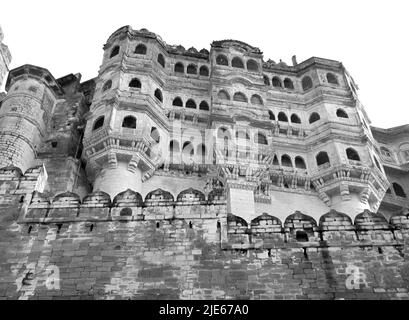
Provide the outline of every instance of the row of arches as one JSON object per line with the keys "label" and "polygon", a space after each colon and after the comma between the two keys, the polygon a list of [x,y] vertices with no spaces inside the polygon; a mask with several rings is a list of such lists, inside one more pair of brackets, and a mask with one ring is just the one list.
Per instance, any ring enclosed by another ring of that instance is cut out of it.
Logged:
{"label": "row of arches", "polygon": [[[277,119],[273,111],[270,110],[268,111],[269,115],[269,119],[274,121],[277,120],[281,122],[289,122],[296,124],[301,124],[301,120],[299,116],[295,113],[291,114],[290,119],[290,121],[286,113],[282,111],[278,113]],[[311,124],[319,120],[320,120],[320,116],[318,112],[314,112],[310,114],[309,119],[309,123]],[[337,117],[342,118],[349,118],[348,114],[343,109],[339,108],[336,112]]]}
{"label": "row of arches", "polygon": [[239,57],[233,57],[233,58],[229,64],[229,60],[226,55],[220,54],[216,57],[216,65],[229,66],[229,65],[234,68],[245,69],[249,71],[257,71],[259,70],[259,66],[257,62],[255,60],[251,59],[247,60],[246,63]]}
{"label": "row of arches", "polygon": [[[289,78],[286,78],[282,81],[278,76],[274,76],[271,81],[272,86],[275,87],[280,88],[284,87],[284,88],[292,90],[294,89],[294,85],[293,81]],[[264,84],[270,86],[270,80],[268,76],[263,74]]]}
{"label": "row of arches", "polygon": [[[186,73],[189,74],[195,75],[198,73],[198,69],[197,65],[193,64],[189,64],[186,69]],[[183,63],[181,62],[177,62],[174,67],[174,72],[177,73],[184,74],[185,72],[185,67]],[[207,66],[202,65],[199,69],[199,75],[204,76],[209,76],[209,70]]]}
{"label": "row of arches", "polygon": [[[241,92],[237,92],[233,94],[233,101],[242,102],[248,103],[248,99],[246,95]],[[254,105],[263,105],[263,101],[261,97],[257,94],[253,94],[250,99],[250,103]],[[231,100],[229,93],[225,90],[220,90],[218,93],[218,98],[221,100]]]}
{"label": "row of arches", "polygon": [[182,147],[180,147],[179,141],[175,140],[171,140],[169,144],[169,153],[172,158],[175,154],[182,153],[182,155],[194,156],[195,155],[201,158],[202,158],[203,162],[207,155],[207,149],[205,144],[203,143],[199,144],[196,148],[196,151],[191,141],[185,141],[182,145]]}
{"label": "row of arches", "polygon": [[[188,108],[193,109],[197,109],[197,105],[194,99],[188,99],[186,102],[185,107]],[[174,99],[172,103],[172,106],[183,107],[183,100],[179,97],[174,98]],[[199,106],[199,110],[209,111],[209,104],[204,100],[200,102]]]}
{"label": "row of arches", "polygon": [[[229,130],[225,127],[219,127],[217,131],[217,138],[225,140],[224,141],[225,145],[228,145],[230,139],[231,141],[232,137]],[[258,144],[260,144],[267,145],[268,143],[267,138],[265,134],[261,132],[258,132],[254,134],[254,142]],[[250,140],[250,135],[244,130],[237,130],[236,133],[236,137],[237,139],[241,139]]]}

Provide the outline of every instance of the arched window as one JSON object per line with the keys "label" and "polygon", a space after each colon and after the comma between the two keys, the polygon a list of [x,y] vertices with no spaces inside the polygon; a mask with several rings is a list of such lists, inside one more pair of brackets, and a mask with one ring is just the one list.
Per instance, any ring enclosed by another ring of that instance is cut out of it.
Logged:
{"label": "arched window", "polygon": [[280,112],[278,115],[278,121],[287,122],[288,122],[288,120],[287,116],[284,112]]}
{"label": "arched window", "polygon": [[320,118],[320,117],[318,113],[314,112],[310,115],[309,122],[311,124],[321,119]]}
{"label": "arched window", "polygon": [[209,111],[209,106],[207,102],[206,101],[202,101],[199,106],[199,110],[202,110]]}
{"label": "arched window", "polygon": [[256,143],[266,145],[268,144],[267,139],[265,135],[261,133],[257,133],[256,138]]}
{"label": "arched window", "polygon": [[234,92],[233,100],[235,101],[244,102],[248,102],[248,100],[246,96],[242,93],[240,92],[236,92],[235,94]]}
{"label": "arched window", "polygon": [[220,90],[218,93],[218,98],[222,100],[230,100],[229,94],[224,90]]}
{"label": "arched window", "polygon": [[259,69],[257,62],[251,59],[247,61],[247,70],[250,71],[258,71]]}
{"label": "arched window", "polygon": [[275,120],[275,116],[273,112],[270,110],[268,111],[269,115],[269,119],[271,120]]}
{"label": "arched window", "polygon": [[290,156],[289,156],[285,154],[281,158],[281,165],[284,166],[288,167],[292,167],[292,162]]}
{"label": "arched window", "polygon": [[358,153],[355,149],[351,148],[347,148],[346,151],[347,157],[349,160],[360,161],[360,158]]}
{"label": "arched window", "polygon": [[129,86],[129,87],[134,88],[141,88],[141,83],[139,79],[135,78],[134,78],[130,81]]}
{"label": "arched window", "polygon": [[136,118],[133,116],[127,116],[123,119],[122,126],[122,127],[127,128],[135,129],[136,127]]}
{"label": "arched window", "polygon": [[179,97],[177,97],[173,100],[172,105],[174,106],[183,107],[183,102],[181,98]]}
{"label": "arched window", "polygon": [[191,64],[189,65],[188,65],[187,69],[187,73],[190,74],[197,74],[197,67],[195,65]]}
{"label": "arched window", "polygon": [[272,83],[273,87],[282,87],[281,81],[280,78],[276,77],[273,77],[272,79]]}
{"label": "arched window", "polygon": [[226,56],[219,54],[216,58],[216,64],[219,65],[223,65],[228,66],[228,60]]}
{"label": "arched window", "polygon": [[311,78],[309,76],[305,76],[302,80],[302,87],[304,91],[306,91],[312,88],[313,87],[313,83]]}
{"label": "arched window", "polygon": [[329,158],[327,153],[322,151],[323,152],[318,153],[316,157],[316,162],[318,167],[319,166],[323,165],[327,163],[329,164],[330,162]]}
{"label": "arched window", "polygon": [[298,230],[297,232],[296,230],[296,241],[299,242],[308,242],[309,240],[307,232],[306,232],[302,230]]}
{"label": "arched window", "polygon": [[337,109],[336,113],[337,117],[342,118],[349,118],[346,112],[342,109]]}
{"label": "arched window", "polygon": [[160,141],[160,135],[159,131],[156,127],[152,127],[151,130],[151,131],[150,135],[153,140],[157,143],[161,142]]}
{"label": "arched window", "polygon": [[115,46],[111,51],[110,56],[110,58],[112,58],[117,55],[119,54],[120,48],[119,46]]}
{"label": "arched window", "polygon": [[161,102],[163,102],[163,98],[162,93],[160,89],[156,89],[154,93],[154,96]]}
{"label": "arched window", "polygon": [[332,73],[327,73],[326,77],[328,82],[328,83],[333,84],[339,85],[337,77]]}
{"label": "arched window", "polygon": [[278,160],[277,155],[274,155],[273,160],[273,165],[278,166],[279,164]]}
{"label": "arched window", "polygon": [[147,51],[147,49],[145,45],[143,44],[138,44],[135,49],[135,53],[138,54],[145,55]]}
{"label": "arched window", "polygon": [[159,53],[157,59],[157,61],[164,69],[165,65],[165,60],[162,54]]}
{"label": "arched window", "polygon": [[93,127],[92,131],[93,129],[93,131],[98,129],[102,127],[104,123],[104,116],[101,116],[94,122]]}
{"label": "arched window", "polygon": [[201,66],[199,70],[199,74],[202,76],[209,76],[209,71],[207,67],[208,66]]}
{"label": "arched window", "polygon": [[184,65],[180,62],[178,62],[175,64],[174,71],[177,73],[184,73]]}
{"label": "arched window", "polygon": [[266,85],[270,86],[270,82],[269,78],[265,75],[263,75],[264,83]]}
{"label": "arched window", "polygon": [[301,121],[297,114],[292,114],[290,120],[291,118],[291,122],[293,123],[300,124],[301,122]]}
{"label": "arched window", "polygon": [[197,107],[195,101],[191,99],[189,99],[186,103],[186,108],[196,109]]}
{"label": "arched window", "polygon": [[187,141],[183,144],[182,153],[186,155],[190,155],[193,156],[194,154],[194,149],[192,143],[188,141]]}
{"label": "arched window", "polygon": [[392,184],[394,191],[396,195],[397,196],[406,198],[406,194],[404,190],[401,185],[395,182],[395,183]]}
{"label": "arched window", "polygon": [[263,103],[262,99],[259,95],[255,94],[253,96],[252,94],[251,100],[251,104],[258,105],[263,105]]}
{"label": "arched window", "polygon": [[295,159],[295,167],[301,169],[306,169],[306,165],[304,159],[302,157],[298,156],[296,156]]}
{"label": "arched window", "polygon": [[234,57],[232,60],[232,67],[239,68],[245,69],[244,68],[244,64],[242,60],[238,57]]}
{"label": "arched window", "polygon": [[288,89],[294,89],[294,85],[292,80],[289,78],[285,78],[284,81],[284,87]]}

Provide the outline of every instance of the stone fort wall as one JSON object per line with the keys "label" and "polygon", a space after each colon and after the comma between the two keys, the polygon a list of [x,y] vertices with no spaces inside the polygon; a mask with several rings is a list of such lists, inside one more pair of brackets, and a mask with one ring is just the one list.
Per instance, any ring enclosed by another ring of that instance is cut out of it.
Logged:
{"label": "stone fort wall", "polygon": [[130,190],[122,192],[113,199],[103,192],[94,192],[81,199],[76,194],[68,192],[49,198],[38,192],[28,193],[38,182],[41,170],[33,169],[23,175],[15,169],[1,169],[0,176],[3,193],[0,208],[0,298],[5,299],[407,299],[409,280],[408,245],[409,233],[409,216],[396,214],[389,222],[381,215],[366,211],[357,216],[353,222],[347,215],[332,210],[317,220],[300,212],[290,215],[283,221],[266,213],[248,223],[241,218],[227,213],[225,197],[222,192],[211,192],[206,197],[199,191],[188,189],[174,197],[168,192],[157,189],[144,197]]}

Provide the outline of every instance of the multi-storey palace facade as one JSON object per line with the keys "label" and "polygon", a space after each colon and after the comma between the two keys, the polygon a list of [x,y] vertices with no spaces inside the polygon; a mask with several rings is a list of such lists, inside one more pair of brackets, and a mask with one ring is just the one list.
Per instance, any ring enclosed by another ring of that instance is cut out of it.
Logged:
{"label": "multi-storey palace facade", "polygon": [[[213,41],[210,50],[168,45],[157,35],[145,29],[137,31],[126,25],[114,32],[104,46],[102,63],[97,78],[82,82],[80,74],[70,74],[56,80],[46,68],[25,64],[8,72],[11,56],[5,44],[0,47],[0,81],[7,72],[6,93],[0,96],[0,211],[2,215],[0,236],[2,263],[0,287],[0,296],[23,298],[50,296],[134,297],[209,298],[358,298],[363,297],[408,298],[408,268],[405,242],[409,236],[408,199],[409,125],[388,129],[371,127],[368,116],[357,95],[357,86],[341,62],[314,57],[300,63],[293,56],[292,65],[265,59],[260,49],[236,40]],[[58,273],[58,289],[46,287],[44,278]],[[353,272],[363,275],[347,282]]]}

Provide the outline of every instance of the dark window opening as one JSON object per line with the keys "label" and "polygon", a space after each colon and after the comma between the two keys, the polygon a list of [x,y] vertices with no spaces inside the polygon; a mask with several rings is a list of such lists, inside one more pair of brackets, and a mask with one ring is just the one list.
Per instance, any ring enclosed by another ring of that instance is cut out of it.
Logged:
{"label": "dark window opening", "polygon": [[266,85],[270,86],[270,82],[269,78],[265,75],[263,75],[264,83]]}
{"label": "dark window opening", "polygon": [[291,158],[287,155],[283,155],[281,158],[281,165],[284,166],[288,167],[292,167],[292,163]]}
{"label": "dark window opening", "polygon": [[121,209],[120,214],[120,216],[132,216],[132,209],[127,207],[128,208],[125,208]]}
{"label": "dark window opening", "polygon": [[395,182],[395,183],[392,184],[394,190],[396,195],[397,196],[406,198],[406,194],[404,190],[401,185]]}
{"label": "dark window opening", "polygon": [[209,76],[209,71],[207,67],[205,66],[201,66],[199,72],[200,75],[203,76]]}
{"label": "dark window opening", "polygon": [[183,107],[183,102],[181,98],[177,97],[173,100],[172,105],[175,106]]}
{"label": "dark window opening", "polygon": [[307,242],[309,241],[308,236],[308,234],[304,231],[297,231],[296,234],[296,241],[301,242]]}
{"label": "dark window opening", "polygon": [[287,122],[288,122],[288,120],[287,116],[284,112],[280,112],[278,115],[278,121]]}
{"label": "dark window opening", "polygon": [[202,110],[209,111],[209,106],[207,102],[206,101],[202,101],[199,106],[199,109]]}
{"label": "dark window opening", "polygon": [[299,115],[293,114],[291,116],[291,121],[292,123],[301,124],[301,121],[299,117],[297,116]]}
{"label": "dark window opening", "polygon": [[158,54],[157,61],[164,69],[165,66],[165,60],[162,54]]}
{"label": "dark window opening", "polygon": [[104,116],[103,116],[101,117],[100,117],[95,121],[93,126],[93,130],[96,130],[102,127],[104,123]]}
{"label": "dark window opening", "polygon": [[273,112],[270,110],[268,111],[269,115],[269,119],[271,120],[275,120],[275,116]]}
{"label": "dark window opening", "polygon": [[243,61],[239,58],[238,57],[234,57],[232,60],[232,67],[239,68],[240,68],[244,69],[244,65]]}
{"label": "dark window opening", "polygon": [[135,53],[138,54],[145,55],[147,51],[147,49],[145,45],[143,44],[138,44],[135,49]]}
{"label": "dark window opening", "polygon": [[251,103],[257,105],[263,105],[263,103],[262,99],[259,95],[255,94],[256,95],[252,95],[251,99]]}
{"label": "dark window opening", "polygon": [[186,108],[196,109],[197,107],[195,101],[191,99],[189,99],[186,103]]}
{"label": "dark window opening", "polygon": [[160,223],[158,222],[156,222],[156,228],[159,228],[160,227]]}
{"label": "dark window opening", "polygon": [[306,165],[304,159],[301,157],[297,156],[295,159],[295,164],[296,168],[302,169],[306,169]]}
{"label": "dark window opening", "polygon": [[32,226],[29,226],[28,230],[28,234],[30,234],[32,230]]}
{"label": "dark window opening", "polygon": [[337,117],[342,118],[349,118],[346,112],[342,109],[338,109],[336,113]]}
{"label": "dark window opening", "polygon": [[190,74],[197,74],[197,68],[196,66],[191,64],[192,65],[188,65],[187,69],[187,73]]}
{"label": "dark window opening", "polygon": [[257,62],[253,60],[248,60],[247,63],[247,70],[250,71],[258,71],[259,69]]}
{"label": "dark window opening", "polygon": [[112,50],[110,56],[110,58],[114,58],[113,57],[119,54],[120,47],[119,46],[115,46]]}
{"label": "dark window opening", "polygon": [[216,59],[216,64],[219,65],[223,65],[228,66],[228,60],[226,56],[222,55],[218,55]]}
{"label": "dark window opening", "polygon": [[288,89],[294,89],[294,85],[292,80],[288,78],[285,78],[284,83],[284,87]]}
{"label": "dark window opening", "polygon": [[56,141],[55,141],[51,142],[51,144],[52,148],[56,148],[58,144]]}
{"label": "dark window opening", "polygon": [[127,116],[123,119],[122,126],[122,127],[127,128],[135,129],[136,127],[136,118],[132,116]]}
{"label": "dark window opening", "polygon": [[181,63],[179,62],[175,64],[174,71],[177,73],[184,73],[184,65]]}
{"label": "dark window opening", "polygon": [[242,102],[248,102],[248,100],[246,96],[242,93],[240,92],[236,92],[233,97],[234,102],[235,101]]}
{"label": "dark window opening", "polygon": [[330,163],[330,161],[327,153],[325,152],[320,152],[316,157],[316,162],[318,166],[322,165],[326,163]]}
{"label": "dark window opening", "polygon": [[141,88],[141,83],[139,79],[135,78],[134,78],[130,81],[129,86],[129,87],[134,88]]}
{"label": "dark window opening", "polygon": [[160,89],[156,89],[154,93],[154,96],[161,102],[163,102],[163,98],[162,93]]}
{"label": "dark window opening", "polygon": [[272,79],[272,83],[273,87],[282,87],[281,80],[277,77],[273,77]]}
{"label": "dark window opening", "polygon": [[327,73],[327,75],[326,75],[328,83],[333,84],[334,84],[338,85],[338,81],[337,77],[333,74],[331,73]]}
{"label": "dark window opening", "polygon": [[360,161],[360,158],[358,153],[355,149],[351,148],[349,148],[347,149],[346,150],[347,157],[349,160]]}
{"label": "dark window opening", "polygon": [[305,76],[302,80],[302,87],[304,91],[306,91],[312,88],[313,87],[313,83],[311,78],[309,76]]}
{"label": "dark window opening", "polygon": [[320,120],[320,115],[318,113],[314,112],[310,115],[309,122],[311,124],[319,120]]}

